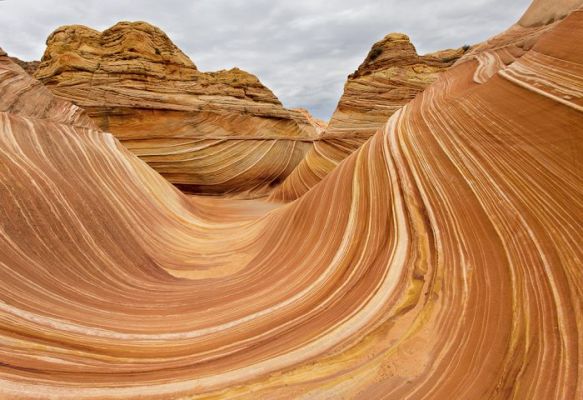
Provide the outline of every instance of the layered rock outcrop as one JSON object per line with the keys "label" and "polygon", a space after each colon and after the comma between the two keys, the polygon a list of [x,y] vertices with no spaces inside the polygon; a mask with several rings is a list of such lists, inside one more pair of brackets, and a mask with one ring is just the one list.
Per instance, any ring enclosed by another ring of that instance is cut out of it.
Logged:
{"label": "layered rock outcrop", "polygon": [[379,399],[572,400],[583,395],[581,352],[583,345],[583,180],[580,173],[583,144],[583,8],[547,25],[515,26],[440,75],[435,83],[390,118],[386,125],[301,198],[287,205],[186,196],[123,146],[113,135],[100,131],[80,108],[58,99],[5,56],[0,57],[0,399],[122,399],[221,398],[264,399],[313,398]]}
{"label": "layered rock outcrop", "polygon": [[22,68],[30,75],[34,75],[40,63],[40,61],[25,61],[21,60],[16,57],[10,57],[12,61],[19,65]]}
{"label": "layered rock outcrop", "polygon": [[304,117],[314,128],[318,137],[322,135],[328,126],[328,122],[313,116],[311,114],[307,109],[303,108],[297,108],[292,110],[301,113]]}
{"label": "layered rock outcrop", "polygon": [[349,76],[344,88],[344,92],[332,117],[325,131],[296,169],[270,197],[277,201],[289,201],[298,198],[319,182],[345,158],[353,152],[385,124],[387,118],[418,95],[430,84],[436,80],[439,73],[450,67],[465,53],[464,49],[446,50],[422,56],[418,55],[408,36],[400,33],[391,33],[373,45],[365,60],[354,73]]}
{"label": "layered rock outcrop", "polygon": [[354,73],[349,76],[344,88],[344,92],[324,134],[324,138],[369,138],[386,122],[387,118],[411,100],[437,79],[438,74],[448,68],[464,54],[464,49],[442,51],[423,56],[418,55],[408,36],[400,33],[391,33],[373,45],[365,60]]}
{"label": "layered rock outcrop", "polygon": [[254,196],[263,195],[289,174],[311,146],[311,140],[317,136],[316,129],[301,111],[286,110],[273,93],[254,76],[237,68],[209,73],[200,72],[195,65],[160,29],[143,22],[122,22],[102,32],[78,25],[59,28],[47,38],[47,48],[35,76],[57,96],[84,108],[101,129],[112,133],[127,147],[173,183],[189,192],[208,194],[234,194]]}

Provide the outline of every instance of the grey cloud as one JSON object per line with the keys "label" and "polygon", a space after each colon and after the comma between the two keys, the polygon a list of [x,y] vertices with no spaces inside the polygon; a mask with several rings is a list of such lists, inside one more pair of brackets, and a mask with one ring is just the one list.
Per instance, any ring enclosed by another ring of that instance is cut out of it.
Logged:
{"label": "grey cloud", "polygon": [[289,107],[304,107],[310,109],[314,115],[326,119],[331,115],[341,94],[346,76],[357,68],[374,42],[390,32],[403,32],[409,35],[420,53],[424,53],[479,42],[503,30],[516,21],[528,6],[531,0],[383,0],[329,0],[325,1],[305,0],[282,1],[272,0],[161,0],[87,0],[82,2],[74,0],[7,0],[0,3],[0,45],[9,53],[25,60],[39,59],[42,55],[45,39],[58,25],[81,24],[102,30],[121,20],[143,20],[155,24],[165,31],[182,50],[189,55],[201,70],[217,70],[237,66],[257,75]]}

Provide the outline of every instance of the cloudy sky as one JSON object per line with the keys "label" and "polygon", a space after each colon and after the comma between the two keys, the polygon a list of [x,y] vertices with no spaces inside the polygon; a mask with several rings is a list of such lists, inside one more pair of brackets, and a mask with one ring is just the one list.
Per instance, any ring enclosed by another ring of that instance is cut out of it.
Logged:
{"label": "cloudy sky", "polygon": [[10,54],[25,60],[40,59],[44,50],[45,39],[58,25],[81,24],[103,30],[121,20],[143,20],[157,25],[204,71],[226,69],[236,66],[255,74],[274,91],[286,107],[305,107],[318,117],[326,119],[331,115],[341,94],[346,76],[357,68],[374,42],[391,32],[408,33],[420,54],[479,42],[515,23],[532,0],[140,0],[0,0],[0,46]]}

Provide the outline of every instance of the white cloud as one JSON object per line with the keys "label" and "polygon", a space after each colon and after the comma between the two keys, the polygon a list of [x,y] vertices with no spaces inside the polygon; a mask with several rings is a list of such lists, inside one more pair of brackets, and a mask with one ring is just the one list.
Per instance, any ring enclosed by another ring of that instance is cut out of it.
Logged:
{"label": "white cloud", "polygon": [[245,0],[144,0],[140,1],[130,0],[5,0],[0,3],[0,46],[9,53],[25,60],[40,59],[46,38],[58,25],[81,24],[102,30],[121,20],[143,20],[155,24],[165,31],[182,50],[189,55],[201,70],[217,70],[237,66],[257,75],[289,107],[306,107],[319,117],[329,118],[340,96],[347,75],[356,69],[374,42],[390,32],[403,32],[409,35],[420,53],[479,42],[503,30],[516,21],[529,4],[529,0],[487,0],[358,0]]}

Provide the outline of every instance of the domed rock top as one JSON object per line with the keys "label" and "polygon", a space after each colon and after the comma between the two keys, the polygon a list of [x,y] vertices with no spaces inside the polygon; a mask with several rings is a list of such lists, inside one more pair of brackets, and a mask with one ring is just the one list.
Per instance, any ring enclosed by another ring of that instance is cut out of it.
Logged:
{"label": "domed rock top", "polygon": [[47,46],[37,73],[36,77],[42,80],[54,78],[65,71],[80,71],[95,72],[101,69],[117,73],[129,72],[162,77],[164,75],[171,77],[190,75],[197,70],[195,65],[159,28],[144,22],[121,22],[102,32],[80,25],[71,25],[58,28],[47,39]]}
{"label": "domed rock top", "polygon": [[414,46],[407,35],[400,33],[390,33],[381,40],[374,44],[363,62],[353,76],[357,76],[367,74],[385,68],[389,65],[394,66],[411,64],[417,62],[418,55]]}

